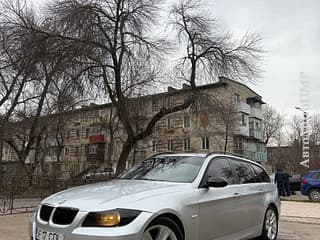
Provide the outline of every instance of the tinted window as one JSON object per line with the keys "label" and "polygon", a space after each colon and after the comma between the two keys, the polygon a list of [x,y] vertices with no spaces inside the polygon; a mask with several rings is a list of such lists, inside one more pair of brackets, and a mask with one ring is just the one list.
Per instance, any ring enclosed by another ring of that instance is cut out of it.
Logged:
{"label": "tinted window", "polygon": [[144,180],[157,181],[180,182],[192,182],[196,178],[205,158],[201,157],[185,156],[160,156],[149,159],[143,161],[121,176],[120,179],[127,179]]}
{"label": "tinted window", "polygon": [[320,173],[318,172],[313,172],[315,173],[311,173],[310,176],[311,179],[320,179]]}
{"label": "tinted window", "polygon": [[209,177],[216,179],[221,178],[225,180],[229,184],[233,184],[236,182],[235,181],[230,164],[229,163],[228,159],[223,158],[220,158],[212,160],[208,168],[205,176],[205,181]]}
{"label": "tinted window", "polygon": [[248,164],[248,163],[240,161],[235,160],[231,160],[233,166],[236,174],[239,180],[240,185],[241,184],[250,183],[254,183],[255,181],[256,176],[255,175]]}
{"label": "tinted window", "polygon": [[266,172],[260,167],[254,164],[251,164],[251,165],[253,168],[255,172],[258,176],[259,178],[259,182],[270,182],[270,178]]}

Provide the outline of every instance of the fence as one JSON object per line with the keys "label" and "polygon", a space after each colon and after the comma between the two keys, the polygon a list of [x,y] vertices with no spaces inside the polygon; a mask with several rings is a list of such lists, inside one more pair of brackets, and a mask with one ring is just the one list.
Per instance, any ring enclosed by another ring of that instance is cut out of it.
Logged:
{"label": "fence", "polygon": [[72,187],[82,185],[89,183],[104,181],[111,179],[112,177],[111,175],[95,178],[91,178],[89,179],[84,177],[65,180],[54,177],[42,176],[33,176],[29,177],[25,176],[9,175],[4,175],[0,181],[0,215],[6,215],[24,213],[31,212],[35,211],[42,199],[56,192]]}

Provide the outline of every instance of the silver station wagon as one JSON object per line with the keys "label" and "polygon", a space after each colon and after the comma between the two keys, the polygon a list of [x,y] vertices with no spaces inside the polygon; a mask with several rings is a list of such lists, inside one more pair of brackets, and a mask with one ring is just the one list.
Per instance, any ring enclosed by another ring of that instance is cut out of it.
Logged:
{"label": "silver station wagon", "polygon": [[266,240],[273,240],[277,239],[280,202],[276,188],[263,168],[257,163],[235,156],[216,153],[202,154],[159,154],[143,161],[117,179],[111,181],[81,186],[57,193],[43,200],[38,210],[30,220],[29,231],[31,239],[36,240],[211,240],[216,239],[235,240],[256,238]]}

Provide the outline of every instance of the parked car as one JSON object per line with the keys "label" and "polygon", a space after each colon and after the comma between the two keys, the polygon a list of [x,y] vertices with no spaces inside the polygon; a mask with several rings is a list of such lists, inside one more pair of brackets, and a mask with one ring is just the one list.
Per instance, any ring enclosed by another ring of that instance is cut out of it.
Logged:
{"label": "parked car", "polygon": [[301,183],[301,193],[304,195],[308,196],[310,200],[315,201],[320,201],[320,170],[316,170],[314,171],[310,171],[302,178]]}
{"label": "parked car", "polygon": [[30,237],[39,240],[53,239],[58,240],[103,240],[113,239],[122,240],[200,240],[226,239],[231,240],[258,238],[265,240],[273,240],[277,239],[280,203],[275,184],[271,183],[269,177],[263,168],[257,163],[239,157],[214,153],[206,154],[160,154],[143,161],[125,173],[117,179],[111,181],[81,186],[52,195],[42,201],[39,209],[30,220],[29,231]]}
{"label": "parked car", "polygon": [[296,191],[300,191],[301,189],[301,175],[299,174],[293,174],[289,176],[290,189],[292,194],[295,194]]}
{"label": "parked car", "polygon": [[94,169],[93,169],[83,176],[87,180],[93,180],[104,179],[113,175],[115,171],[114,170],[112,167],[98,167]]}

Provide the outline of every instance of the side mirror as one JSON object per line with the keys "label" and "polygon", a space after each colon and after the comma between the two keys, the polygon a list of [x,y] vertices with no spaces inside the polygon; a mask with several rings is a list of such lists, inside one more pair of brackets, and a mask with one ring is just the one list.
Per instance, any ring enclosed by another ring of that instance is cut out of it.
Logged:
{"label": "side mirror", "polygon": [[206,187],[209,187],[222,188],[228,185],[228,183],[225,179],[221,178],[213,178],[209,176],[207,182]]}

